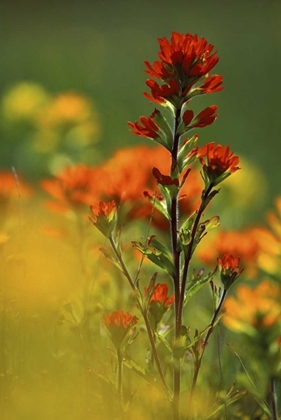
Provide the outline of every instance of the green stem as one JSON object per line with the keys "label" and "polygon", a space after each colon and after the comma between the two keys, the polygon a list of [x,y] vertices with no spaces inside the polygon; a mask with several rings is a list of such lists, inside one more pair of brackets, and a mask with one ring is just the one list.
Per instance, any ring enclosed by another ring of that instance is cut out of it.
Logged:
{"label": "green stem", "polygon": [[123,377],[123,358],[122,353],[119,348],[118,350],[117,348],[117,379],[118,377],[117,385],[117,389],[118,397],[120,404],[121,408],[122,407],[123,399],[123,391],[122,387]]}
{"label": "green stem", "polygon": [[[175,275],[173,276],[175,300],[174,306],[175,310],[175,330],[174,337],[176,342],[179,338],[182,321],[182,313],[179,309],[180,305],[180,253],[177,248],[178,238],[178,196],[172,198],[171,205],[171,214],[170,231]],[[173,419],[178,420],[179,416],[181,379],[181,374],[180,365],[178,366],[174,366],[173,379],[173,390],[174,394],[173,399]],[[171,176],[177,164],[180,135],[178,133],[178,128],[180,121],[181,108],[177,108],[175,116],[174,135],[173,149],[171,155],[172,159],[171,166]]]}
{"label": "green stem", "polygon": [[[137,305],[143,317],[146,327],[151,347],[153,355],[158,371],[161,381],[168,395],[169,399],[171,393],[169,388],[166,382],[163,371],[161,365],[157,350],[156,345],[154,334],[150,325],[147,314],[137,299]],[[134,292],[138,293],[138,289],[133,280],[120,253],[119,252],[114,241],[112,235],[109,239],[110,243],[124,274],[128,281],[131,287]]]}
{"label": "green stem", "polygon": [[194,243],[195,237],[200,220],[202,216],[203,212],[206,208],[206,201],[213,187],[213,186],[211,183],[207,189],[203,191],[202,196],[202,200],[195,219],[192,229],[191,234],[191,238],[185,258],[184,267],[183,269],[182,280],[181,292],[179,304],[179,312],[182,313],[183,309],[185,293],[187,278],[188,271],[194,248]]}
{"label": "green stem", "polygon": [[194,396],[194,394],[201,365],[205,350],[208,344],[209,339],[214,329],[214,326],[220,312],[227,293],[227,289],[224,289],[223,293],[218,306],[213,314],[210,326],[203,341],[202,347],[202,351],[199,357],[196,361],[195,363],[193,377],[189,396],[188,405],[188,412],[190,411],[191,403]]}
{"label": "green stem", "polygon": [[273,420],[278,420],[278,406],[277,401],[278,403],[277,397],[276,386],[276,382],[274,378],[271,378],[270,383],[271,398],[272,416]]}

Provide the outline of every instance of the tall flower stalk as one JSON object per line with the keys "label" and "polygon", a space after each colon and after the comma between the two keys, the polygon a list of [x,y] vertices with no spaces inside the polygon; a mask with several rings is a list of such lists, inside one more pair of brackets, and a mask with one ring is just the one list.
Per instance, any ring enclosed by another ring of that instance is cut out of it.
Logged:
{"label": "tall flower stalk", "polygon": [[[148,99],[166,108],[173,118],[173,127],[159,110],[155,110],[149,118],[141,117],[140,121],[143,125],[137,122],[128,124],[133,134],[145,136],[161,144],[170,152],[171,162],[169,175],[156,176],[163,199],[157,203],[157,207],[170,222],[171,253],[173,264],[173,271],[171,275],[173,281],[175,298],[174,307],[175,318],[174,329],[174,340],[175,346],[180,341],[183,324],[183,315],[190,264],[195,248],[207,231],[207,225],[201,222],[204,211],[212,199],[219,192],[213,188],[238,169],[238,157],[229,152],[229,148],[212,143],[199,149],[197,145],[198,135],[194,136],[190,139],[184,137],[193,128],[202,128],[213,123],[217,117],[217,107],[213,105],[203,110],[195,116],[190,107],[190,100],[197,96],[216,92],[223,89],[221,76],[208,74],[218,62],[217,53],[212,51],[214,47],[203,38],[189,34],[184,35],[174,32],[170,41],[165,38],[159,39],[160,51],[158,55],[160,59],[152,64],[145,62],[147,68],[146,73],[153,78],[146,81],[151,93],[144,93]],[[183,222],[179,212],[179,204],[181,187],[188,181],[188,174],[191,169],[190,164],[195,160],[199,160],[202,165],[202,176],[205,184],[202,192],[201,203],[197,211]],[[174,420],[180,417],[181,363],[175,363],[173,385],[173,410]],[[198,368],[194,375],[197,379],[199,370]],[[216,318],[220,309],[220,305],[216,311]],[[192,386],[195,387],[196,379]]]}
{"label": "tall flower stalk", "polygon": [[[195,97],[216,92],[222,90],[222,76],[209,74],[219,60],[213,45],[195,35],[173,32],[170,41],[165,38],[159,40],[160,47],[159,60],[152,64],[145,62],[147,74],[151,77],[146,83],[150,91],[144,94],[151,101],[165,108],[165,112],[155,109],[149,117],[142,116],[139,121],[128,123],[132,134],[145,137],[159,144],[170,153],[170,163],[163,174],[158,167],[152,168],[152,173],[157,183],[159,191],[153,195],[147,191],[143,194],[168,222],[170,241],[166,243],[153,235],[143,244],[139,242],[133,242],[133,246],[167,274],[173,286],[173,294],[171,298],[167,298],[167,286],[161,284],[161,293],[157,295],[156,274],[152,277],[144,295],[139,285],[140,279],[131,275],[123,259],[118,222],[118,206],[113,202],[102,202],[97,206],[91,206],[92,214],[90,221],[108,238],[113,253],[103,250],[107,258],[117,265],[127,279],[134,294],[137,306],[143,318],[147,331],[152,353],[152,359],[155,364],[161,382],[172,405],[173,419],[178,420],[182,417],[183,408],[180,399],[183,355],[188,351],[193,355],[194,370],[189,399],[193,397],[202,360],[209,338],[218,320],[227,288],[218,302],[209,326],[202,332],[196,331],[194,339],[190,338],[184,317],[184,308],[191,296],[203,286],[211,281],[217,269],[206,275],[201,271],[196,275],[191,273],[190,266],[196,247],[209,230],[219,225],[218,215],[208,220],[203,220],[205,210],[219,191],[215,187],[238,169],[239,158],[229,151],[229,147],[210,143],[199,148],[197,134],[187,138],[188,133],[195,128],[203,128],[213,123],[217,118],[217,106],[212,105],[195,114],[190,106],[191,100]],[[194,163],[201,165],[201,173],[203,181],[201,200],[197,209],[189,214],[180,212],[180,201],[184,200],[183,187],[189,184],[189,174],[194,168]],[[157,330],[162,317],[172,304],[174,309],[173,338],[170,342],[160,335]],[[159,339],[168,348],[172,356],[173,378],[170,385],[162,366],[163,362],[158,352]],[[219,260],[219,265],[232,270],[236,257],[230,257],[226,260]],[[156,300],[162,309],[160,318],[153,319],[151,309]],[[235,273],[240,273],[237,267]]]}

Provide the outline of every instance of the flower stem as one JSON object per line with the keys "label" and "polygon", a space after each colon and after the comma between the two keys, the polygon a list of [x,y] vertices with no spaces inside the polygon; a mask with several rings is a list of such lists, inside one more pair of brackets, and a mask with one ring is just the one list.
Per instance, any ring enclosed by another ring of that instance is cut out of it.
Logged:
{"label": "flower stem", "polygon": [[[148,318],[147,314],[138,300],[137,301],[137,305],[143,317],[146,327],[151,347],[152,352],[158,371],[161,381],[168,395],[169,401],[170,399],[171,391],[167,384],[162,368],[158,354],[156,346],[155,338],[150,324]],[[111,245],[115,255],[116,256],[124,274],[128,281],[132,289],[137,295],[138,289],[133,280],[120,253],[117,248],[114,240],[112,236],[109,239]]]}
{"label": "flower stem", "polygon": [[118,377],[117,386],[117,391],[120,404],[121,408],[122,407],[123,399],[123,391],[122,387],[123,377],[123,363],[122,359],[123,359],[122,353],[119,348],[118,350],[117,348],[117,379]]}
{"label": "flower stem", "polygon": [[211,183],[207,189],[203,191],[202,196],[202,200],[199,208],[197,212],[196,216],[192,229],[191,234],[191,238],[190,242],[185,259],[182,278],[181,296],[180,297],[179,310],[182,314],[184,302],[185,290],[187,280],[187,276],[191,259],[193,253],[194,247],[194,243],[195,237],[200,220],[202,216],[203,212],[206,208],[207,204],[207,199],[213,187]]}
{"label": "flower stem", "polygon": [[220,300],[219,304],[214,313],[211,320],[210,326],[203,341],[201,354],[198,358],[195,363],[193,377],[189,396],[188,403],[188,412],[190,412],[190,409],[193,398],[201,365],[205,350],[208,344],[209,339],[214,329],[215,323],[218,317],[220,312],[227,293],[227,289],[224,289],[223,293]]}
{"label": "flower stem", "polygon": [[271,378],[270,383],[271,398],[272,416],[273,420],[278,420],[278,409],[276,387],[276,382],[274,378]]}
{"label": "flower stem", "polygon": [[[180,252],[177,248],[178,236],[178,196],[172,198],[171,205],[171,213],[170,232],[175,273],[173,277],[175,300],[174,306],[175,310],[175,331],[174,335],[175,343],[178,339],[182,322],[182,312],[179,310],[180,306]],[[173,379],[173,390],[174,394],[173,399],[173,419],[178,420],[179,416],[181,379],[181,372],[180,365],[174,366]],[[180,121],[181,108],[177,108],[175,116],[174,133],[174,138],[173,147],[171,155],[172,160],[171,163],[171,176],[174,169],[177,165],[180,135],[178,133],[178,128]]]}

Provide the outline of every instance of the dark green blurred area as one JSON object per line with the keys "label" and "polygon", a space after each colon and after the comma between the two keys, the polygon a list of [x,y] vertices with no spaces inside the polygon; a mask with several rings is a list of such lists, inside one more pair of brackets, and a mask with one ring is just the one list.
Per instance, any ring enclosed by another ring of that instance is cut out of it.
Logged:
{"label": "dark green blurred area", "polygon": [[[261,215],[265,208],[272,205],[273,197],[281,193],[280,180],[280,162],[281,146],[279,134],[281,128],[280,109],[280,83],[278,79],[281,67],[281,2],[272,0],[178,1],[157,0],[128,1],[122,0],[45,2],[25,0],[0,2],[0,45],[1,55],[0,78],[0,96],[17,83],[25,80],[38,83],[52,93],[67,91],[79,92],[93,99],[99,114],[102,133],[100,141],[97,145],[98,154],[105,158],[120,147],[150,141],[140,140],[128,132],[127,121],[135,121],[141,115],[149,115],[154,107],[142,96],[146,87],[143,60],[153,61],[157,59],[158,46],[157,38],[170,35],[172,31],[197,33],[215,46],[221,59],[214,72],[224,75],[224,91],[195,100],[194,105],[200,109],[207,105],[218,104],[220,116],[215,124],[199,132],[201,142],[214,141],[229,145],[237,153],[259,166],[268,181],[268,198],[263,208],[257,210],[257,215]],[[21,160],[14,161],[16,150],[21,144],[20,132],[16,143],[10,140],[1,132],[1,147],[0,166],[8,168],[14,165],[21,171]],[[30,175],[35,173],[30,166]],[[29,171],[25,168],[27,178]]]}

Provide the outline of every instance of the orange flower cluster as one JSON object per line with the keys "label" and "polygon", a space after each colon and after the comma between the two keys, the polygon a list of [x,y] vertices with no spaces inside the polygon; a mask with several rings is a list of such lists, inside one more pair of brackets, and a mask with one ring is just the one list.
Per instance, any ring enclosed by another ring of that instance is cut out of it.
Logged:
{"label": "orange flower cluster", "polygon": [[266,364],[266,372],[270,378],[279,376],[280,372],[281,329],[281,307],[280,303],[281,293],[280,286],[270,280],[264,280],[256,286],[251,288],[245,285],[238,286],[236,290],[236,297],[228,297],[225,303],[225,313],[223,317],[223,321],[228,328],[240,334],[243,333],[247,341],[247,348],[250,356],[257,360],[261,360],[263,364]]}
{"label": "orange flower cluster", "polygon": [[279,286],[269,281],[263,281],[254,288],[244,285],[238,286],[236,290],[237,297],[228,297],[225,304],[226,312],[223,318],[223,320],[227,327],[237,332],[242,331],[250,336],[254,336],[265,329],[268,329],[277,326],[277,336],[281,335],[281,309],[280,302],[281,292]]}
{"label": "orange flower cluster", "polygon": [[[52,196],[53,200],[47,203],[48,207],[55,211],[64,212],[70,209],[77,209],[104,201],[114,199],[118,204],[128,203],[130,207],[128,219],[141,218],[150,218],[152,207],[149,201],[145,199],[143,193],[147,190],[152,196],[157,190],[157,182],[152,173],[152,168],[156,165],[162,172],[167,172],[170,164],[170,155],[162,146],[153,147],[139,146],[134,148],[125,148],[118,151],[107,161],[99,167],[88,167],[84,165],[77,165],[66,169],[52,179],[43,181],[42,186],[45,191]],[[191,171],[181,191],[180,204],[181,211],[185,214],[189,214],[197,208],[202,190],[202,184],[199,174],[195,171]],[[154,221],[156,226],[163,229],[168,227],[167,222],[161,214],[155,208],[154,213]]]}
{"label": "orange flower cluster", "polygon": [[223,255],[228,254],[235,255],[239,255],[243,266],[246,270],[249,277],[253,277],[256,273],[256,264],[260,249],[260,245],[255,229],[256,228],[238,231],[233,230],[227,231],[221,231],[216,233],[215,237],[207,237],[198,250],[197,256],[205,263],[211,266],[214,266],[218,255]]}
{"label": "orange flower cluster", "polygon": [[108,332],[113,344],[117,350],[120,348],[125,338],[132,328],[139,320],[136,316],[131,315],[129,312],[125,313],[121,308],[121,310],[113,312],[109,314],[104,314],[104,326]]}
{"label": "orange flower cluster", "polygon": [[240,257],[235,257],[231,254],[227,254],[222,257],[217,259],[222,282],[224,286],[225,290],[228,290],[229,288],[242,272],[244,270],[239,267],[240,261]]}
{"label": "orange flower cluster", "polygon": [[133,326],[138,322],[138,318],[136,316],[132,316],[129,312],[125,313],[121,308],[121,310],[112,312],[112,313],[104,315],[104,319],[106,328],[109,329],[116,326],[121,328],[122,329],[127,330],[127,329],[132,327]]}
{"label": "orange flower cluster", "polygon": [[[154,302],[160,304],[164,305],[168,309],[174,302],[175,297],[174,294],[169,297],[168,294],[169,289],[167,285],[163,283],[164,284],[159,284],[155,286],[154,291],[150,298],[150,303]],[[146,292],[147,294],[147,290],[146,288]]]}
{"label": "orange flower cluster", "polygon": [[117,220],[117,212],[118,208],[115,202],[116,201],[106,202],[101,201],[98,205],[94,205],[90,206],[91,211],[93,216],[89,216],[89,219],[106,237],[110,237],[111,233],[112,233],[116,226]]}
{"label": "orange flower cluster", "polygon": [[99,187],[101,184],[101,171],[97,168],[93,168],[83,165],[77,165],[75,166],[66,168],[62,172],[52,179],[48,180],[43,180],[41,184],[42,188],[50,195],[53,197],[53,201],[49,201],[47,205],[50,209],[59,212],[65,212],[70,209],[74,210],[78,210],[86,205],[89,206],[98,200],[99,192]]}
{"label": "orange flower cluster", "polygon": [[[215,52],[211,54],[214,47],[203,38],[198,38],[198,35],[184,34],[173,32],[170,43],[166,38],[159,39],[160,51],[158,55],[161,61],[155,61],[152,66],[147,60],[145,64],[147,68],[146,73],[154,78],[159,80],[164,84],[160,84],[151,79],[147,80],[147,85],[150,89],[151,93],[144,93],[147,98],[157,103],[162,103],[168,100],[172,103],[176,101],[178,97],[187,99],[199,93],[211,93],[221,90],[222,77],[217,75],[209,76],[209,73],[219,60]],[[206,78],[205,82],[198,87],[193,87],[204,78]]]}
{"label": "orange flower cluster", "polygon": [[205,180],[206,185],[209,182],[215,185],[220,183],[232,173],[240,169],[237,165],[238,165],[239,161],[239,157],[234,155],[229,149],[229,146],[215,145],[215,143],[211,142],[199,149],[197,153],[197,157],[199,158],[202,165],[206,181]]}
{"label": "orange flower cluster", "polygon": [[[167,310],[173,305],[175,298],[174,294],[168,296],[169,289],[167,284],[163,283],[162,284],[158,284],[154,286],[154,290],[149,300],[149,312],[150,318],[152,325],[156,328],[159,323],[162,319]],[[145,292],[146,297],[148,294],[148,290],[146,287]]]}

